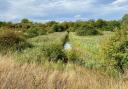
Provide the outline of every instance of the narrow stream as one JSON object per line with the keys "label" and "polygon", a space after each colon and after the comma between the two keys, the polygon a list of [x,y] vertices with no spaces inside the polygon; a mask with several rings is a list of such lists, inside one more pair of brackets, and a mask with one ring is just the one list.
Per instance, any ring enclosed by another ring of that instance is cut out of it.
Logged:
{"label": "narrow stream", "polygon": [[69,40],[69,32],[68,35],[67,34],[66,39],[64,45],[64,49],[67,50],[72,48],[70,43]]}
{"label": "narrow stream", "polygon": [[67,41],[64,45],[64,49],[71,49],[71,44],[68,42]]}

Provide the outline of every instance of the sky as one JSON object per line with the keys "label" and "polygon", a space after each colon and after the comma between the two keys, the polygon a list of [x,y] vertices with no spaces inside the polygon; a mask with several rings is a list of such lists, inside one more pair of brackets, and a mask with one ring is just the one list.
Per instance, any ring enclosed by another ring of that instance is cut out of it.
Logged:
{"label": "sky", "polygon": [[39,22],[54,21],[52,20],[59,21],[71,21],[82,20],[97,19],[101,18],[102,19],[110,20],[117,19],[121,19],[121,18],[124,14],[128,13],[128,0],[0,0],[0,21],[11,21],[15,22],[19,21],[24,18],[27,18],[34,21]]}

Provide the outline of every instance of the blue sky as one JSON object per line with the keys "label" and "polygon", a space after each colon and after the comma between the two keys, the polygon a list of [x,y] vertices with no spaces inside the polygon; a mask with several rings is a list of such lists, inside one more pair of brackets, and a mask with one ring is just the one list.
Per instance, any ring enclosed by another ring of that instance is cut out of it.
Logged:
{"label": "blue sky", "polygon": [[108,20],[113,19],[119,19],[126,13],[128,13],[128,0],[0,0],[0,20],[3,21],[19,21],[23,18],[27,18],[33,20],[33,21],[42,22],[53,20],[60,21],[69,21],[82,20],[95,19],[99,19],[99,18]]}

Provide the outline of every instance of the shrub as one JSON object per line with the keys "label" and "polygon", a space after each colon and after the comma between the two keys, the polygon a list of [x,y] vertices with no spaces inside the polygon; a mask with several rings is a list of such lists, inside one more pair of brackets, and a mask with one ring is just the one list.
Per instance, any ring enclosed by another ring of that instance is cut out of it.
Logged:
{"label": "shrub", "polygon": [[22,38],[24,37],[19,36],[21,35],[17,33],[12,31],[3,31],[2,33],[1,31],[0,38],[0,51],[5,51],[6,53],[9,49],[10,51],[13,50],[20,51],[25,48],[30,46],[30,44],[25,41],[26,40]]}
{"label": "shrub", "polygon": [[50,60],[48,61],[55,61],[56,62],[60,60],[61,61],[67,62],[67,59],[65,54],[63,50],[62,51],[63,48],[55,44],[51,45],[50,45],[43,48],[44,55]]}
{"label": "shrub", "polygon": [[78,57],[78,52],[77,54],[75,49],[70,49],[72,50],[68,50],[66,51],[67,57],[69,62],[73,62],[74,63],[79,64],[79,60],[80,61]]}
{"label": "shrub", "polygon": [[69,32],[75,32],[75,28],[71,27],[66,30]]}
{"label": "shrub", "polygon": [[103,56],[107,67],[109,68],[113,68],[118,69],[116,70],[122,73],[124,73],[124,67],[125,69],[128,65],[128,39],[125,31],[124,30],[120,30],[116,32],[116,34],[107,41],[105,39],[105,43],[102,48],[103,51],[101,52],[105,55]]}
{"label": "shrub", "polygon": [[54,33],[54,30],[50,28],[49,30],[48,28],[48,33]]}
{"label": "shrub", "polygon": [[33,28],[29,29],[28,29],[26,33],[27,37],[31,37],[30,38],[41,35],[45,35],[46,33],[46,31],[41,29]]}
{"label": "shrub", "polygon": [[80,36],[95,35],[101,34],[98,30],[94,29],[90,29],[80,28],[80,29],[76,31],[76,34]]}
{"label": "shrub", "polygon": [[53,31],[56,32],[61,32],[61,28],[58,24],[54,24],[52,27]]}

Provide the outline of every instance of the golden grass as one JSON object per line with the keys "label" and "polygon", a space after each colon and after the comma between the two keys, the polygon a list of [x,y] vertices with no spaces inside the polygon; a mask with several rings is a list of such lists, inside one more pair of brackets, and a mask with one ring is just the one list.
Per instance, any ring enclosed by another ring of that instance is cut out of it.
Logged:
{"label": "golden grass", "polygon": [[124,81],[123,79],[117,80],[114,79],[104,75],[95,70],[91,70],[74,65],[70,69],[71,64],[68,64],[66,68],[62,71],[55,69],[47,69],[42,66],[41,66],[34,64],[22,64],[24,65],[14,63],[11,57],[9,56],[3,56],[5,57],[0,56],[0,89],[128,89],[128,81],[125,79]]}

